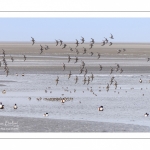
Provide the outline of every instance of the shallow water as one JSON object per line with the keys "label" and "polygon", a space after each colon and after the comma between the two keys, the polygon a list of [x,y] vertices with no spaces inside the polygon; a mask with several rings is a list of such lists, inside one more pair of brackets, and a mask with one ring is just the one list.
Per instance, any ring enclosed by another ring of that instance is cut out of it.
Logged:
{"label": "shallow water", "polygon": [[[150,66],[148,61],[147,63],[147,56],[150,55],[149,45],[146,45],[146,50],[141,52],[136,46],[137,49],[131,49],[134,45],[125,45],[130,48],[123,54],[117,54],[117,46],[113,48],[102,49],[102,54],[100,59],[98,59],[96,54],[98,49],[92,49],[95,54],[92,58],[88,55],[79,54],[80,61],[75,64],[74,61],[76,55],[75,52],[71,53],[68,49],[63,54],[62,49],[54,49],[45,52],[41,56],[39,53],[39,45],[32,46],[28,44],[24,45],[24,49],[19,49],[19,45],[10,48],[11,45],[4,44],[3,46],[6,50],[7,53],[6,58],[10,72],[8,77],[6,77],[3,68],[3,64],[0,68],[0,91],[6,90],[6,94],[0,93],[0,101],[5,105],[5,109],[0,110],[0,115],[3,116],[32,117],[39,118],[43,118],[43,114],[47,112],[49,113],[49,119],[79,120],[102,122],[123,123],[141,125],[150,127],[150,122],[149,117],[144,117],[145,112],[150,113],[149,97],[150,85]],[[86,77],[91,75],[91,71],[94,75],[94,78],[89,85],[83,84],[84,76],[83,74],[79,75],[79,71],[81,63],[81,59],[85,61],[86,67],[88,70]],[[70,97],[74,99],[63,103],[60,101],[47,101],[43,98],[59,98],[61,97]],[[107,93],[106,89],[107,83],[110,83],[111,76],[114,76],[118,84],[116,91],[115,89],[114,82]],[[110,67],[116,68],[116,63],[120,64],[120,67],[124,70],[122,74],[115,71],[110,75]],[[72,59],[70,63],[68,63],[67,54],[70,54]],[[22,53],[25,52],[27,59],[24,63]],[[99,112],[98,107],[102,105],[105,111]],[[10,54],[14,56],[15,62],[10,61]],[[63,72],[62,65],[64,62],[66,65],[66,70]],[[78,75],[79,81],[75,85],[75,76]],[[70,79],[67,78],[70,70],[72,71],[72,75]],[[16,102],[18,109],[14,111],[13,106]],[[99,71],[99,65],[100,63],[103,67],[102,71]],[[57,76],[59,76],[59,83],[56,85]],[[140,77],[143,82],[139,83]],[[43,100],[36,100],[41,97]],[[23,72],[26,76],[21,76]],[[18,76],[14,75],[18,72]],[[44,93],[46,89],[48,93]],[[27,99],[31,96],[31,100]],[[90,91],[92,87],[93,92]],[[143,47],[145,46],[141,45],[139,46]]]}

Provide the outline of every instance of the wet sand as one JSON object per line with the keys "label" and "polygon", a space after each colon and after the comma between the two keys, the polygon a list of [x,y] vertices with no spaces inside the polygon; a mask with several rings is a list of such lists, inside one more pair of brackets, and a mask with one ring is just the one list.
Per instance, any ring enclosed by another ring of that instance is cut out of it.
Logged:
{"label": "wet sand", "polygon": [[[53,43],[37,43],[32,46],[31,43],[9,43],[0,43],[0,48],[5,50],[6,54],[6,59],[9,69],[9,75],[6,77],[3,63],[0,69],[0,74],[1,78],[0,83],[0,91],[6,89],[6,94],[0,93],[1,99],[0,101],[5,105],[5,109],[0,111],[1,124],[7,120],[10,121],[19,122],[19,129],[10,131],[11,132],[149,132],[150,124],[149,117],[144,117],[145,112],[150,113],[149,97],[150,83],[150,62],[147,62],[147,58],[150,57],[150,45],[146,43],[115,43],[111,46],[101,46],[101,44],[94,44],[93,48],[89,50],[89,44],[80,44],[78,48],[79,52],[79,56],[75,52],[76,45],[72,43],[67,43],[67,48],[62,49],[62,46],[57,46]],[[79,75],[79,71],[82,59],[85,63],[86,67],[88,71],[87,76],[91,76],[91,71],[94,75],[94,79],[89,85],[83,84],[84,74]],[[59,101],[45,101],[44,98],[53,98],[67,97],[71,97],[74,99],[63,104]],[[116,90],[113,84],[108,92],[106,90],[107,83],[109,83],[113,75],[118,83],[118,87]],[[110,72],[110,67],[116,68],[117,62],[124,71],[122,73],[114,71],[111,75]],[[40,54],[40,44],[44,46],[48,45],[51,49],[45,50]],[[105,106],[103,112],[99,112],[97,108],[101,105]],[[12,107],[16,102],[18,106],[18,110],[13,110]],[[52,114],[46,118],[42,117],[45,112]],[[76,74],[79,78],[79,82],[75,85],[75,78]],[[83,54],[83,47],[87,47],[87,54]],[[58,75],[60,80],[57,86],[55,81]],[[72,75],[70,79],[67,78],[70,70],[72,71]],[[69,64],[67,58],[68,53],[71,57],[71,60]],[[123,50],[125,47],[126,51],[118,54],[119,49]],[[66,68],[63,72],[62,64],[66,63]],[[87,90],[87,88],[91,88],[92,87],[94,94]],[[75,63],[75,56],[78,56],[79,62]],[[103,67],[102,71],[99,71],[99,65],[100,63]],[[97,55],[98,51],[101,55],[100,59],[97,59]],[[23,56],[25,54],[28,59],[24,62]],[[10,55],[14,57],[14,62],[11,62]],[[73,47],[73,52],[69,51],[69,47]],[[90,56],[91,51],[94,52],[94,56]],[[142,78],[143,82],[139,83],[139,78]],[[2,130],[1,128],[0,132],[5,132],[9,130]],[[27,100],[30,95],[31,101]],[[21,76],[23,72],[26,76]],[[48,93],[45,93],[45,89],[47,89]],[[40,96],[42,100],[37,100]],[[75,88],[77,92],[73,92]],[[0,52],[0,57],[3,55]]]}
{"label": "wet sand", "polygon": [[41,118],[37,118],[17,117],[8,117],[0,116],[0,132],[150,132],[150,127],[134,125],[123,124],[115,123],[96,122],[88,121],[82,121],[68,120],[64,120],[58,119],[60,120],[53,119]]}

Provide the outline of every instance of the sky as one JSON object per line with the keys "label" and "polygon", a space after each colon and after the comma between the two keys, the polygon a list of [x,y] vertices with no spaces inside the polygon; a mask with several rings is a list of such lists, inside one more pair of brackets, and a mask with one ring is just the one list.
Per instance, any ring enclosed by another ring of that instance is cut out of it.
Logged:
{"label": "sky", "polygon": [[34,37],[35,41],[45,41],[52,42],[56,40],[54,39],[60,39],[65,42],[71,42],[82,39],[81,38],[81,36],[85,38],[85,42],[87,42],[91,41],[91,38],[94,38],[95,42],[102,42],[102,40],[104,40],[104,36],[105,37],[109,39],[110,35],[110,33],[113,34],[114,38],[112,41],[115,42],[150,42],[150,18],[0,18],[0,42],[7,41],[25,41],[29,42],[31,41],[31,37]]}

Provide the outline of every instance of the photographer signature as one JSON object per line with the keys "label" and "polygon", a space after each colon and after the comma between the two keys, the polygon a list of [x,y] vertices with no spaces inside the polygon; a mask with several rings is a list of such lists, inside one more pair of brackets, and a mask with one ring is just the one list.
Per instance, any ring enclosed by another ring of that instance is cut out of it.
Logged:
{"label": "photographer signature", "polygon": [[9,126],[13,127],[11,126],[15,127],[18,127],[19,126],[18,122],[10,121],[5,121],[4,123],[0,123],[0,125],[5,126],[11,127]]}

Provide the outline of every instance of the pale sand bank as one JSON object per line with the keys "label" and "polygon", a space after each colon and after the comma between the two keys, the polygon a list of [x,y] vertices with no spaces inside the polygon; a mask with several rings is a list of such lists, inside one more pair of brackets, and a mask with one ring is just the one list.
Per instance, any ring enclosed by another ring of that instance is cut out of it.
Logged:
{"label": "pale sand bank", "polygon": [[135,125],[124,124],[116,123],[107,123],[103,122],[99,123],[100,122],[85,121],[65,120],[59,120],[44,118],[32,118],[22,117],[24,118],[18,117],[0,116],[0,132],[148,132],[150,131],[150,127]]}

